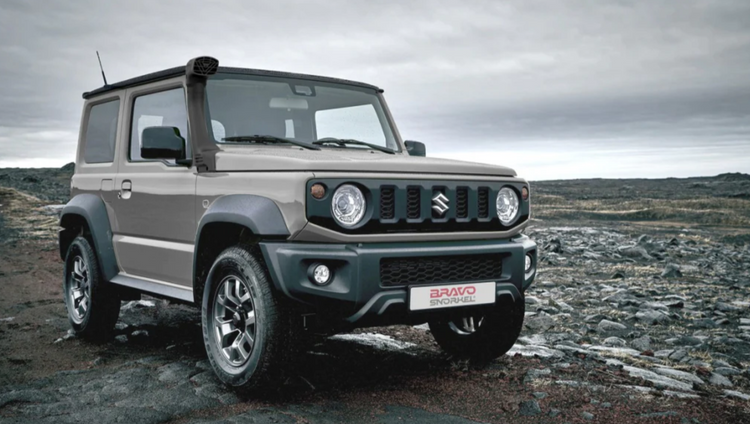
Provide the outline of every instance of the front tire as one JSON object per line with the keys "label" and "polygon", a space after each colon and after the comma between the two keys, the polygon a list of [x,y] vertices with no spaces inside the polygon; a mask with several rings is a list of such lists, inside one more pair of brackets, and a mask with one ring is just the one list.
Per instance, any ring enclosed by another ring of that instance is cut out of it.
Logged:
{"label": "front tire", "polygon": [[104,340],[110,335],[118,319],[120,310],[120,299],[110,285],[104,280],[99,268],[97,256],[86,237],[79,236],[73,240],[67,251],[64,269],[63,292],[69,319],[72,329],[77,335],[90,340]]}
{"label": "front tire", "polygon": [[429,327],[436,341],[445,352],[458,357],[482,362],[493,360],[507,353],[517,340],[522,329],[525,310],[525,303],[523,298],[515,302],[504,296],[492,308],[457,311],[450,311],[443,317],[429,321]]}
{"label": "front tire", "polygon": [[204,292],[202,306],[202,323],[204,342],[208,358],[216,374],[225,384],[252,389],[267,385],[277,379],[285,366],[291,359],[293,345],[297,340],[294,334],[293,316],[288,305],[273,288],[259,252],[248,246],[239,245],[227,249],[218,256],[211,269]]}

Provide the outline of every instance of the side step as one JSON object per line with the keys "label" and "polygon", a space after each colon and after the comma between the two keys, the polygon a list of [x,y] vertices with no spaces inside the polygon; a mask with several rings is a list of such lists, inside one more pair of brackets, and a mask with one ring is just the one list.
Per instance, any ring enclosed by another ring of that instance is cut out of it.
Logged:
{"label": "side step", "polygon": [[111,280],[112,283],[136,289],[148,293],[156,294],[192,303],[194,302],[193,293],[191,288],[180,286],[165,282],[127,275],[120,273]]}

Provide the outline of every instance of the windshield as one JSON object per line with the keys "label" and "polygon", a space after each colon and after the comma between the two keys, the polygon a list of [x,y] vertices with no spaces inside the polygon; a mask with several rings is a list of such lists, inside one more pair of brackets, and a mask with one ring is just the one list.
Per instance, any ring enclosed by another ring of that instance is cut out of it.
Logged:
{"label": "windshield", "polygon": [[[206,91],[210,124],[209,129],[217,143],[243,144],[255,141],[251,136],[269,136],[307,143],[323,140],[354,140],[398,151],[398,146],[380,101],[374,90],[362,87],[309,80],[234,74],[216,74],[208,80]],[[352,143],[323,143],[320,147],[335,148],[368,149],[367,145]]]}

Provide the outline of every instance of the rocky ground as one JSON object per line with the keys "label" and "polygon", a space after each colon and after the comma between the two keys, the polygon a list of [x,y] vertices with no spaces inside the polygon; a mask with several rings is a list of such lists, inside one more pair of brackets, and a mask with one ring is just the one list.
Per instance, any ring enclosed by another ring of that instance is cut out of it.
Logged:
{"label": "rocky ground", "polygon": [[[321,340],[311,346],[282,387],[255,395],[226,389],[213,376],[203,352],[197,309],[145,297],[123,305],[115,339],[95,345],[71,336],[61,296],[61,263],[56,252],[55,209],[48,204],[65,202],[65,184],[49,183],[44,201],[15,190],[0,187],[0,422],[130,422],[134,423],[241,422],[434,422],[438,423],[503,422],[539,423],[556,422],[733,423],[750,422],[750,241],[744,220],[750,208],[748,176],[732,174],[710,179],[613,182],[608,180],[534,183],[535,220],[526,232],[540,244],[540,269],[535,285],[526,293],[527,315],[521,339],[509,354],[485,367],[462,362],[441,353],[424,325],[366,329]],[[33,195],[34,184],[7,184]],[[694,214],[699,209],[703,214],[722,213],[721,220]],[[6,172],[5,181],[19,181],[15,172]],[[584,212],[576,219],[575,208]]]}

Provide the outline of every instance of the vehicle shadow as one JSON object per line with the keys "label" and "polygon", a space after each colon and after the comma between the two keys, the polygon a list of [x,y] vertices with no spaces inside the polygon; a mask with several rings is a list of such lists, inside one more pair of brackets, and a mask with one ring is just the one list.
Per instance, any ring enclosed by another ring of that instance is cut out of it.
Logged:
{"label": "vehicle shadow", "polygon": [[[234,390],[242,400],[254,399],[269,402],[310,401],[319,396],[346,396],[352,393],[378,392],[406,388],[426,376],[437,379],[440,375],[467,368],[469,364],[450,358],[435,347],[428,330],[405,326],[363,329],[354,333],[368,333],[363,337],[310,337],[303,345],[298,359],[286,369],[277,386],[260,391]],[[121,314],[116,335],[128,337],[128,342],[114,340],[108,343],[111,348],[133,360],[156,356],[165,361],[186,361],[198,363],[206,360],[200,323],[200,313],[197,308],[181,305],[168,305],[156,299],[156,307],[131,307]]]}

